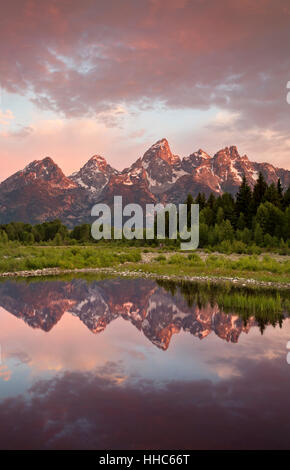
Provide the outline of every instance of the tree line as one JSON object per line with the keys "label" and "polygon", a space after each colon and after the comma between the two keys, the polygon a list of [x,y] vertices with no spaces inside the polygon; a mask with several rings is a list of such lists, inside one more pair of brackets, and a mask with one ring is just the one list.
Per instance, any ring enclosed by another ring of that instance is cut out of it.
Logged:
{"label": "tree line", "polygon": [[195,201],[190,194],[187,198],[188,207],[193,202],[200,204],[200,247],[212,246],[228,247],[233,244],[234,251],[245,251],[250,245],[265,248],[277,248],[287,252],[290,246],[290,186],[284,192],[279,179],[276,185],[272,182],[269,186],[260,172],[256,182],[252,190],[244,176],[235,198],[227,192],[217,197],[212,194],[206,199],[205,194],[199,193]]}

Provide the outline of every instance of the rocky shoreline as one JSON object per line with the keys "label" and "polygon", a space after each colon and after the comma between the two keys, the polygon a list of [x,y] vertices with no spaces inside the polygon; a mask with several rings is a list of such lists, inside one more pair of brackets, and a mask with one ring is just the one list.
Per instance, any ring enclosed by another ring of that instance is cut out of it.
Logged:
{"label": "rocky shoreline", "polygon": [[153,273],[146,273],[141,270],[133,271],[119,271],[113,268],[105,267],[103,268],[59,269],[60,268],[47,268],[39,270],[30,270],[0,273],[0,278],[10,278],[45,277],[72,274],[85,274],[102,273],[122,277],[130,277],[134,278],[139,277],[149,279],[157,279],[180,282],[204,282],[217,284],[218,283],[232,283],[241,286],[246,286],[281,289],[290,289],[290,283],[280,283],[268,281],[260,281],[253,279],[234,277],[192,276],[168,275],[164,275]]}

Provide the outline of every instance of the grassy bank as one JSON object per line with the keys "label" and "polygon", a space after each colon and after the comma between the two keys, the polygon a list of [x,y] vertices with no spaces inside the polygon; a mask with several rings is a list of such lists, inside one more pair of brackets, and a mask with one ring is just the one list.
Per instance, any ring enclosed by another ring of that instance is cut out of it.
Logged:
{"label": "grassy bank", "polygon": [[141,248],[111,246],[107,244],[102,246],[67,246],[63,247],[51,246],[42,247],[38,246],[11,246],[5,245],[0,248],[0,273],[39,270],[47,268],[73,269],[113,267],[118,270],[135,271],[160,275],[174,275],[249,278],[259,281],[286,283],[290,283],[290,260],[288,256],[278,260],[274,255],[255,256],[239,255],[233,256],[191,253],[166,253],[155,251],[142,250]]}
{"label": "grassy bank", "polygon": [[0,249],[0,272],[11,272],[49,268],[72,269],[109,267],[123,264],[125,262],[139,262],[141,258],[140,250],[132,248],[117,250],[107,246],[98,247],[88,246],[63,247],[49,246],[44,247],[32,246],[25,246],[13,247],[2,246]]}
{"label": "grassy bank", "polygon": [[186,254],[179,253],[171,255],[158,255],[147,263],[142,264],[138,263],[132,263],[128,268],[134,270],[138,269],[144,272],[148,272],[155,273],[159,275],[178,275],[182,274],[186,276],[196,275],[201,276],[227,277],[250,278],[260,281],[286,283],[290,283],[290,261],[288,258],[282,261],[268,255],[262,257],[254,256],[240,256],[233,259],[229,256],[217,255],[209,255],[203,258],[196,253]]}

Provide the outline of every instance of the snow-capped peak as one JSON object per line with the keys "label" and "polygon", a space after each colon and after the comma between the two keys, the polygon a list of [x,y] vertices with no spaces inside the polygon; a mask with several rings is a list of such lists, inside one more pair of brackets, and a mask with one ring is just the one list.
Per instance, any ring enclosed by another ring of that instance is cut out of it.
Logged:
{"label": "snow-capped peak", "polygon": [[188,172],[192,172],[193,168],[199,167],[204,165],[208,165],[211,160],[211,156],[201,149],[199,149],[199,150],[193,153],[188,156],[183,158],[182,163],[182,168]]}
{"label": "snow-capped peak", "polygon": [[41,160],[35,160],[27,165],[24,169],[24,171],[42,170],[46,171],[47,170],[57,167],[57,166],[51,158],[52,157],[46,157]]}
{"label": "snow-capped peak", "polygon": [[170,151],[169,144],[166,138],[162,138],[152,145],[149,150],[160,149],[166,149]]}
{"label": "snow-capped peak", "polygon": [[50,157],[46,157],[41,160],[36,160],[27,165],[20,173],[23,174],[29,175],[35,179],[38,178],[46,180],[62,181],[67,179],[60,168],[58,166]]}
{"label": "snow-capped peak", "polygon": [[87,165],[91,167],[94,166],[101,171],[104,171],[108,165],[107,162],[105,158],[99,155],[93,155],[87,163]]}
{"label": "snow-capped peak", "polygon": [[238,151],[236,146],[229,146],[231,147],[226,147],[218,151],[215,155],[215,158],[218,154],[220,156],[224,156],[233,160],[239,159],[241,158]]}
{"label": "snow-capped peak", "polygon": [[196,152],[196,156],[197,155],[201,158],[205,159],[209,159],[211,158],[210,155],[207,154],[204,150],[200,149]]}
{"label": "snow-capped peak", "polygon": [[50,157],[46,157],[41,160],[35,160],[28,164],[24,169],[19,171],[5,180],[2,184],[2,187],[10,188],[11,190],[16,187],[20,187],[28,185],[32,183],[43,184],[52,188],[65,189],[75,188],[77,186],[70,179],[66,177],[62,171],[54,161]]}
{"label": "snow-capped peak", "polygon": [[79,186],[85,189],[95,196],[102,191],[109,181],[111,176],[118,174],[118,171],[111,167],[107,162],[105,158],[99,155],[93,155],[88,161],[78,172],[73,173],[70,177],[71,180],[75,182]]}
{"label": "snow-capped peak", "polygon": [[180,163],[180,159],[178,155],[173,155],[169,146],[169,144],[166,138],[162,138],[152,145],[145,153],[143,157],[144,167],[148,166],[148,163],[156,158],[160,158],[166,162],[170,165],[174,165]]}

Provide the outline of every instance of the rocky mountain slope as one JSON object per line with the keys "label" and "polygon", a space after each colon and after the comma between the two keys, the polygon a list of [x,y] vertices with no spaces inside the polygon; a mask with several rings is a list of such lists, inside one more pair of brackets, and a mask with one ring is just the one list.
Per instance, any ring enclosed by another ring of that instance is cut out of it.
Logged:
{"label": "rocky mountain slope", "polygon": [[211,156],[201,149],[183,158],[173,154],[166,139],[160,139],[145,152],[144,156],[122,171],[112,168],[102,156],[95,155],[78,171],[67,178],[50,157],[30,163],[25,169],[14,174],[0,184],[0,224],[12,221],[21,221],[29,223],[37,223],[58,218],[71,227],[79,223],[91,221],[90,212],[93,204],[101,201],[111,205],[115,195],[122,195],[124,204],[132,202],[143,205],[147,203],[168,202],[179,203],[184,201],[189,193],[195,196],[201,191],[208,195],[212,192],[217,195],[227,191],[235,195],[245,174],[250,185],[254,185],[261,170],[268,184],[279,180],[286,189],[290,183],[290,171],[274,167],[268,163],[258,163],[250,161],[246,155],[240,156],[235,146],[227,147]]}

